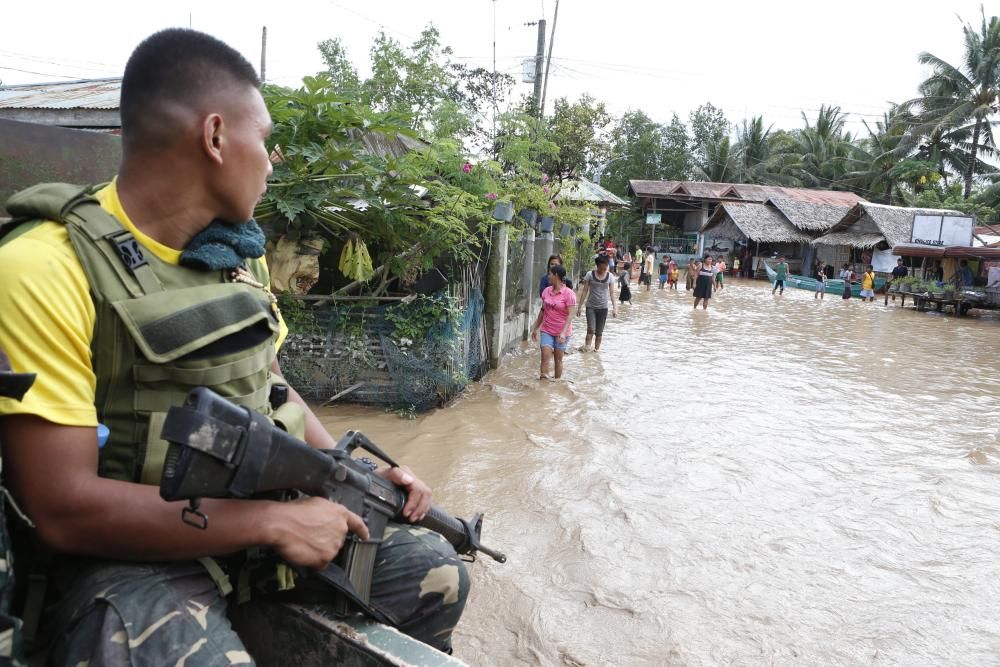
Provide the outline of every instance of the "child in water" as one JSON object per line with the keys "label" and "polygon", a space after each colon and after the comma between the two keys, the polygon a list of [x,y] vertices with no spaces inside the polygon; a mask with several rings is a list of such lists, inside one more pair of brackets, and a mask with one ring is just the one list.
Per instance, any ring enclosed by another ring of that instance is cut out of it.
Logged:
{"label": "child in water", "polygon": [[825,296],[827,275],[826,272],[826,262],[820,262],[816,275],[816,288],[814,298],[815,299],[823,300]]}
{"label": "child in water", "polygon": [[668,281],[670,289],[677,290],[677,285],[679,277],[679,268],[677,262],[671,258],[668,264]]}
{"label": "child in water", "polygon": [[624,262],[619,277],[619,302],[623,303],[627,302],[631,305],[632,304],[630,287],[629,286],[631,274],[631,263],[627,262]]}

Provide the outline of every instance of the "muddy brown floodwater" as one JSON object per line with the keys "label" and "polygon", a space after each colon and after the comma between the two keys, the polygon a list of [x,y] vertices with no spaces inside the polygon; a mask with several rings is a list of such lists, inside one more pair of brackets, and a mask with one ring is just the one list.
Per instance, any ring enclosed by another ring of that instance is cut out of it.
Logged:
{"label": "muddy brown floodwater", "polygon": [[[536,350],[526,348],[448,407],[412,420],[358,407],[340,407],[320,412],[331,433],[361,428],[434,486],[436,503],[458,514],[487,513],[483,541],[509,555],[505,566],[484,558],[471,566],[474,587],[455,640],[457,656],[474,665],[1000,665],[1000,317],[957,318],[827,296],[825,303],[798,289],[773,298],[765,283],[736,283],[712,300],[709,312],[693,312],[686,293],[636,292],[635,304],[609,323],[601,353],[568,355],[565,382],[538,382]],[[579,327],[571,343],[583,343]]]}

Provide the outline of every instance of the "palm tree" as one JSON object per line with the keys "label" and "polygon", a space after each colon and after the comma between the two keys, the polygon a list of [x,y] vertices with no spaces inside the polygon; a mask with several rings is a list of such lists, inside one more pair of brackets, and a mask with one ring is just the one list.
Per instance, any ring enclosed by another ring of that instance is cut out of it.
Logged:
{"label": "palm tree", "polygon": [[967,143],[968,159],[964,161],[964,197],[969,198],[976,173],[982,173],[979,158],[981,151],[994,152],[996,145],[992,130],[991,116],[1000,112],[1000,18],[993,16],[988,22],[983,11],[981,27],[978,31],[970,24],[963,25],[965,48],[964,61],[960,67],[954,66],[928,52],[920,53],[919,62],[931,66],[934,73],[920,85],[921,97],[912,101],[921,111],[921,120],[918,130],[919,134],[929,136],[971,130],[971,143]]}
{"label": "palm tree", "polygon": [[848,162],[848,171],[843,175],[842,183],[866,198],[888,204],[905,203],[904,176],[908,155],[911,151],[913,139],[907,132],[911,118],[901,107],[894,107],[883,115],[883,119],[876,122],[874,130],[865,120],[864,125],[869,136],[855,143]]}
{"label": "palm tree", "polygon": [[785,155],[782,170],[786,175],[793,177],[804,186],[826,189],[833,189],[840,185],[840,181],[847,170],[847,162],[853,149],[851,134],[844,130],[846,115],[840,111],[840,107],[822,105],[814,124],[802,113],[806,127],[796,134],[796,146],[792,153]]}
{"label": "palm tree", "polygon": [[724,183],[739,182],[739,165],[736,153],[728,136],[724,136],[720,139],[710,141],[704,148],[704,162],[694,167],[695,178],[711,182]]}
{"label": "palm tree", "polygon": [[768,139],[773,125],[764,130],[763,117],[757,116],[748,121],[743,121],[741,127],[737,128],[737,156],[739,171],[739,181],[745,183],[769,183],[770,167],[770,145]]}

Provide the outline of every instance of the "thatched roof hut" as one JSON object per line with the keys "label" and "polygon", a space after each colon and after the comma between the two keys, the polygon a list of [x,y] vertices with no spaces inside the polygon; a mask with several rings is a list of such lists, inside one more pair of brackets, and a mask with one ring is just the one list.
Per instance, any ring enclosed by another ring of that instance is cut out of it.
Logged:
{"label": "thatched roof hut", "polygon": [[825,234],[814,240],[816,245],[840,245],[861,248],[873,248],[883,243],[891,247],[911,241],[912,224],[914,215],[961,215],[958,211],[942,209],[926,209],[902,207],[862,202],[851,208],[846,215]]}
{"label": "thatched roof hut", "polygon": [[841,203],[827,203],[803,200],[784,197],[772,197],[767,203],[779,210],[795,227],[802,231],[813,234],[822,233],[827,231],[842,220],[851,209],[851,204]]}
{"label": "thatched roof hut", "polygon": [[722,202],[716,208],[709,220],[700,230],[702,234],[714,238],[737,240],[748,239],[759,242],[796,243],[809,243],[813,237],[796,227],[778,210],[763,203],[749,202]]}

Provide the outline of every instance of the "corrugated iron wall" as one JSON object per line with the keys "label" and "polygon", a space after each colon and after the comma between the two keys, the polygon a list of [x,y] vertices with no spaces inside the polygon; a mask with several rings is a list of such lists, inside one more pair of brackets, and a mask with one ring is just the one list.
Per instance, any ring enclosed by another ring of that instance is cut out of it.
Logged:
{"label": "corrugated iron wall", "polygon": [[114,135],[61,128],[31,123],[0,120],[0,216],[8,215],[2,205],[12,193],[40,182],[69,182],[83,185],[108,181],[115,175],[121,156],[120,138]]}

